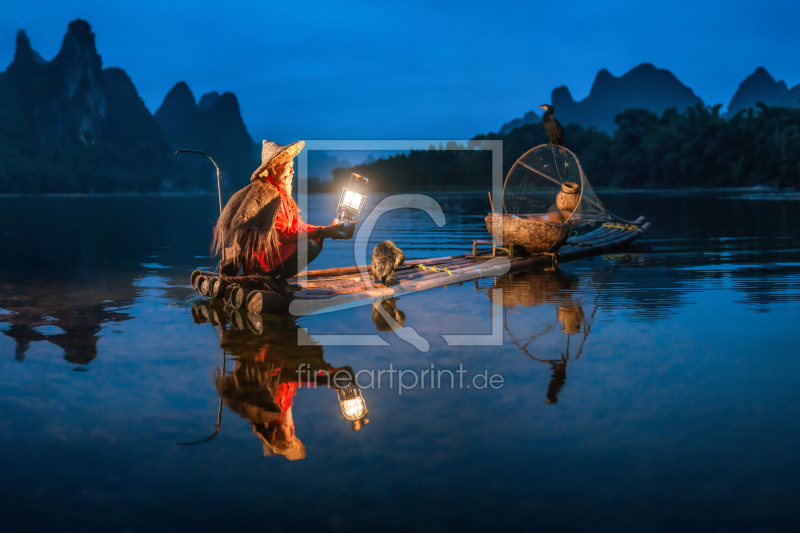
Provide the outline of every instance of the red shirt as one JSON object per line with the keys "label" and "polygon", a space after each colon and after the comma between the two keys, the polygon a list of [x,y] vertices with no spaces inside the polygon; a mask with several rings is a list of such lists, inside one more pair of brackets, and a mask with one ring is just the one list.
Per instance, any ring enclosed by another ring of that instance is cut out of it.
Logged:
{"label": "red shirt", "polygon": [[[281,410],[279,420],[284,418],[289,408],[293,403],[293,399],[299,386],[302,387],[314,388],[317,384],[316,380],[311,381],[307,381],[302,378],[306,376],[299,376],[297,380],[280,383],[276,389],[274,400]],[[266,359],[267,352],[269,351],[269,345],[265,345],[254,357],[254,361],[264,363]],[[272,368],[271,376],[277,376],[283,367]],[[321,375],[325,372],[319,370],[317,375]]]}
{"label": "red shirt", "polygon": [[[281,185],[280,185],[269,176],[265,179],[277,189],[281,197],[281,205],[276,218],[275,227],[278,234],[279,245],[274,254],[267,258],[265,249],[258,253],[254,253],[254,257],[265,271],[269,271],[287,259],[297,250],[297,238],[306,235],[319,227],[303,222],[299,215],[299,208],[294,200]],[[248,262],[246,266],[246,274],[255,274],[255,262]]]}

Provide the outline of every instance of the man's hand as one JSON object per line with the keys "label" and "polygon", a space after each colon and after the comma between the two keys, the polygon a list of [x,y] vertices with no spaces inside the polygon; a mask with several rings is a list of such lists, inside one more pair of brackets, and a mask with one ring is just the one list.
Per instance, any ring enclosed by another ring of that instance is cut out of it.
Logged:
{"label": "man's hand", "polygon": [[340,223],[317,229],[317,232],[316,236],[322,238],[330,238],[336,240],[341,240],[353,238],[356,222],[351,223]]}

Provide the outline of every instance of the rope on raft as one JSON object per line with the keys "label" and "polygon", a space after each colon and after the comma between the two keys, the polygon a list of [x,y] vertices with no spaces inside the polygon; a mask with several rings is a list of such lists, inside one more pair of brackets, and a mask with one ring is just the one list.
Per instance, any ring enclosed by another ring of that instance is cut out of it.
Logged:
{"label": "rope on raft", "polygon": [[605,223],[601,226],[617,229],[628,230],[634,230],[638,231],[643,232],[642,228],[636,225],[631,224],[609,223]]}
{"label": "rope on raft", "polygon": [[450,270],[446,267],[440,270],[435,266],[428,267],[423,264],[418,264],[414,267],[425,271],[431,271],[436,273],[440,273],[442,272],[446,273],[451,276],[454,275]]}

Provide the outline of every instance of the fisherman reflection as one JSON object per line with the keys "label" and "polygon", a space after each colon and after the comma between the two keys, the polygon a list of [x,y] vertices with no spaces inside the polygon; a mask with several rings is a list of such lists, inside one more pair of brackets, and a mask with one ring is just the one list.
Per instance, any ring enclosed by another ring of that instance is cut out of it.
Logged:
{"label": "fisherman reflection", "polygon": [[282,365],[272,362],[264,362],[263,353],[260,358],[250,361],[238,361],[234,372],[230,375],[224,376],[218,373],[216,377],[216,387],[226,406],[231,410],[250,422],[254,433],[262,440],[264,456],[280,455],[289,460],[303,459],[306,455],[304,446],[296,435],[292,411],[293,399],[299,384],[290,371],[284,372]]}
{"label": "fisherman reflection", "polygon": [[280,455],[289,460],[305,458],[305,448],[296,433],[292,412],[293,401],[298,388],[334,385],[331,377],[340,371],[352,376],[352,370],[348,367],[334,368],[322,359],[322,350],[320,346],[309,346],[309,351],[298,358],[296,353],[289,355],[267,344],[260,347],[252,357],[245,357],[241,351],[234,370],[229,376],[218,375],[216,379],[217,390],[228,408],[250,422],[254,432],[262,442],[265,456]]}
{"label": "fisherman reflection", "polygon": [[[333,367],[323,360],[323,347],[317,344],[299,345],[297,341],[299,328],[294,317],[283,315],[259,315],[260,326],[256,332],[249,324],[256,319],[249,313],[245,318],[247,326],[236,326],[233,310],[200,304],[192,307],[192,319],[203,324],[207,322],[219,327],[220,344],[227,356],[235,361],[235,368],[216,372],[215,383],[222,404],[250,422],[254,434],[261,440],[264,456],[280,455],[289,460],[303,459],[306,455],[305,447],[297,434],[292,412],[294,398],[299,388],[330,387],[338,392],[343,386],[349,390],[354,387],[354,373],[350,367]],[[351,422],[353,431],[357,431],[370,421],[364,416]]]}

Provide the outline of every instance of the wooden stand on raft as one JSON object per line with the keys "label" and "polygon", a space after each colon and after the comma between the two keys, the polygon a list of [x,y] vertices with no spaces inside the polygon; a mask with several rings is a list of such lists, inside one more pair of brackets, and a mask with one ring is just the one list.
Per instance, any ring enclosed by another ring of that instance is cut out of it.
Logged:
{"label": "wooden stand on raft", "polygon": [[[292,305],[292,313],[298,315],[320,312],[321,307],[329,306],[331,311],[335,307],[349,306],[360,300],[387,297],[398,294],[424,290],[484,277],[500,275],[509,272],[551,267],[556,263],[563,263],[621,250],[648,231],[650,225],[641,217],[631,224],[621,223],[608,223],[585,235],[568,239],[557,253],[517,256],[502,247],[503,243],[488,241],[479,242],[492,245],[492,250],[479,253],[474,243],[472,252],[453,256],[407,261],[396,270],[397,285],[387,287],[371,278],[371,268],[345,267],[303,272],[293,288],[283,292],[269,288],[274,284],[267,278],[258,282],[256,286],[233,282],[212,272],[195,270],[191,275],[190,284],[202,295],[216,300],[230,308],[247,312],[246,316],[239,316],[231,321],[257,321],[249,315],[286,312]],[[506,252],[508,256],[496,257],[498,249]]]}

